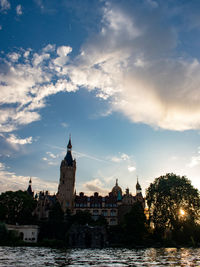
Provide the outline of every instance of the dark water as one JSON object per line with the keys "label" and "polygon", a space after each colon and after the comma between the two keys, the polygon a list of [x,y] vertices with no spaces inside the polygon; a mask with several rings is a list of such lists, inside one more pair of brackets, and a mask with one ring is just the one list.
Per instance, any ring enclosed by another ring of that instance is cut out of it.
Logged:
{"label": "dark water", "polygon": [[200,249],[185,248],[179,249],[172,248],[152,249],[139,249],[141,250],[129,249],[82,249],[60,250],[45,248],[18,247],[14,248],[8,247],[0,247],[0,267],[7,266],[11,267],[18,266],[22,267],[33,266],[82,266],[200,266]]}

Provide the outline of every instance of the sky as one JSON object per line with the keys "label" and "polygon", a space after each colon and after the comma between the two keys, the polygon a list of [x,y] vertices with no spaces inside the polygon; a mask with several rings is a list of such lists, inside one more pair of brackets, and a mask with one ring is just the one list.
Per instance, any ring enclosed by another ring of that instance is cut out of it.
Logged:
{"label": "sky", "polygon": [[195,187],[200,189],[200,38],[200,0],[172,0],[129,0],[123,1],[83,0],[0,0],[0,192],[11,190],[26,189],[31,176],[33,191],[48,190],[52,193],[57,192],[60,172],[60,164],[66,153],[66,147],[71,133],[73,157],[77,160],[76,191],[91,194],[96,191],[105,194],[111,191],[117,178],[123,191],[128,187],[134,195],[137,177],[143,189],[143,194],[153,180],[161,175],[172,172],[187,176]]}

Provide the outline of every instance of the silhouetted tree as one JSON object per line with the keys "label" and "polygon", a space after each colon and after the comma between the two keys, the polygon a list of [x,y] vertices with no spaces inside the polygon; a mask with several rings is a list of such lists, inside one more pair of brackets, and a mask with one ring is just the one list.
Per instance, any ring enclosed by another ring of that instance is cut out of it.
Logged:
{"label": "silhouetted tree", "polygon": [[92,224],[94,223],[94,219],[93,221],[91,214],[87,211],[80,211],[78,212],[74,215],[72,217],[72,223],[74,223],[82,225],[88,224]]}
{"label": "silhouetted tree", "polygon": [[104,226],[106,227],[108,225],[107,221],[103,215],[100,215],[96,221],[94,223],[95,225]]}
{"label": "silhouetted tree", "polygon": [[68,226],[67,222],[64,221],[64,212],[63,212],[59,202],[57,201],[56,201],[49,211],[49,216],[48,220],[39,222],[40,228],[39,239],[40,241],[44,239],[55,240],[65,240],[66,235],[66,231],[67,231],[69,226]]}
{"label": "silhouetted tree", "polygon": [[126,215],[125,213],[123,226],[124,230],[124,243],[128,245],[140,244],[143,242],[143,238],[146,232],[146,217],[144,213],[144,209],[141,203],[140,202],[136,202],[131,209]]}
{"label": "silhouetted tree", "polygon": [[34,218],[32,215],[32,213],[36,206],[36,202],[26,191],[24,192],[20,190],[19,191],[13,192],[14,191],[9,191],[5,192],[0,195],[0,220],[9,224],[17,224],[15,223],[22,224],[31,224],[34,222]]}
{"label": "silhouetted tree", "polygon": [[[199,215],[200,205],[200,199],[198,190],[193,187],[188,179],[184,176],[180,177],[173,173],[169,173],[165,175],[155,179],[153,183],[151,183],[146,193],[146,198],[149,209],[150,216],[150,220],[153,224],[155,228],[155,232],[159,233],[161,235],[168,229],[177,231],[187,223],[194,224],[197,220]],[[180,213],[182,209],[182,214]]]}
{"label": "silhouetted tree", "polygon": [[52,207],[49,213],[49,221],[56,222],[62,222],[64,219],[64,213],[61,207],[59,202],[57,200],[54,205]]}
{"label": "silhouetted tree", "polygon": [[5,243],[7,241],[8,237],[8,230],[6,228],[5,224],[1,223],[0,224],[0,243],[1,245]]}

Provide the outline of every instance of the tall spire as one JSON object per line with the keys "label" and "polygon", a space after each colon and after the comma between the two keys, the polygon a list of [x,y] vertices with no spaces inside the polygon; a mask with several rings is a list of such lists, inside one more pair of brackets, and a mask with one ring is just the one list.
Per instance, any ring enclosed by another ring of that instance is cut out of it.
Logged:
{"label": "tall spire", "polygon": [[141,193],[142,189],[140,185],[138,179],[138,175],[137,177],[136,189],[136,193]]}
{"label": "tall spire", "polygon": [[67,147],[68,150],[71,150],[72,149],[71,138],[71,133],[69,136],[69,141]]}
{"label": "tall spire", "polygon": [[68,166],[73,166],[73,160],[71,152],[72,148],[71,139],[71,133],[69,136],[69,139],[67,147],[67,153],[65,157],[65,159],[67,163]]}
{"label": "tall spire", "polygon": [[32,196],[33,197],[34,192],[32,190],[32,183],[31,176],[29,180],[29,185],[27,189],[28,194]]}
{"label": "tall spire", "polygon": [[118,179],[116,179],[116,186],[118,186]]}

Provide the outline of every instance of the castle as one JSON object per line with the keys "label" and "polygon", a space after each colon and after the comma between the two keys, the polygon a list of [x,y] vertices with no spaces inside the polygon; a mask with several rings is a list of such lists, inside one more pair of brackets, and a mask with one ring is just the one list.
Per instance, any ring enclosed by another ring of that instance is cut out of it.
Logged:
{"label": "castle", "polygon": [[[91,214],[93,219],[97,220],[99,216],[104,216],[107,221],[109,225],[117,225],[123,220],[123,216],[128,212],[129,212],[135,202],[140,201],[144,208],[145,204],[145,200],[142,195],[141,187],[137,178],[136,189],[136,195],[134,196],[130,193],[128,187],[124,195],[121,188],[118,184],[118,180],[116,180],[116,183],[109,194],[105,196],[101,196],[98,192],[94,192],[93,196],[87,196],[82,192],[77,196],[75,189],[76,165],[76,160],[72,156],[72,149],[71,136],[67,146],[67,152],[65,157],[62,161],[60,167],[60,178],[57,195],[50,195],[48,191],[44,192],[40,192],[36,197],[38,201],[37,207],[35,212],[39,219],[48,219],[49,212],[54,203],[58,200],[60,204],[63,211],[70,210],[73,215],[81,211],[87,211]],[[30,179],[28,190],[29,194],[32,194],[31,181]]]}

